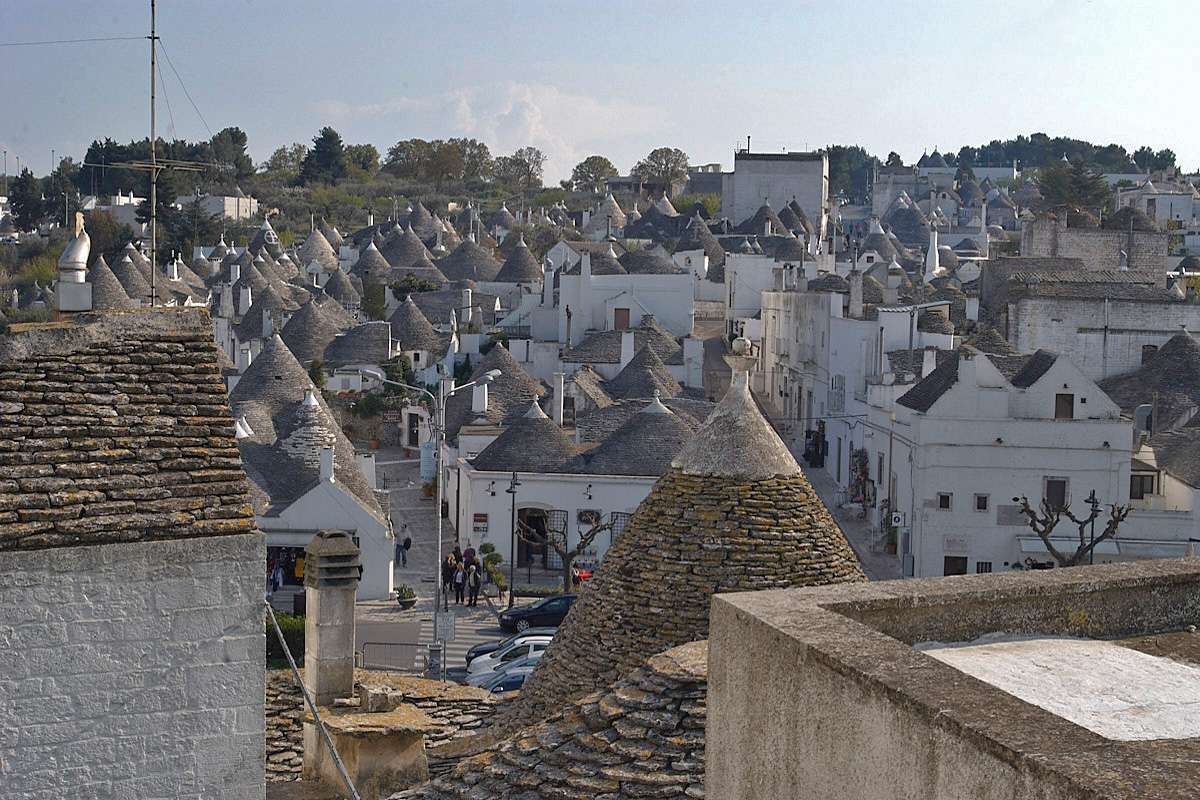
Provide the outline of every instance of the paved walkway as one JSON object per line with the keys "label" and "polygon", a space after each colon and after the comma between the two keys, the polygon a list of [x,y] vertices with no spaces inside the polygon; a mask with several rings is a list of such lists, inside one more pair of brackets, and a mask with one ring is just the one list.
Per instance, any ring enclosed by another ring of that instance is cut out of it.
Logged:
{"label": "paved walkway", "polygon": [[838,508],[837,503],[840,490],[833,478],[825,470],[806,467],[802,462],[806,475],[819,496],[828,508],[854,550],[868,578],[873,581],[897,579],[902,577],[901,565],[897,556],[873,548],[880,534],[867,520],[859,519],[857,510]]}

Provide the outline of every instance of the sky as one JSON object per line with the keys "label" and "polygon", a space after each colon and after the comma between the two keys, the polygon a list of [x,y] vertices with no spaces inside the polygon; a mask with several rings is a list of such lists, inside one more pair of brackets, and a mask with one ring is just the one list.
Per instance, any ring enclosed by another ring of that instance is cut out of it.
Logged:
{"label": "sky", "polygon": [[[427,2],[371,0],[158,0],[158,31],[166,58],[160,56],[159,136],[203,140],[227,125],[243,128],[256,163],[284,144],[310,141],[320,127],[331,124],[347,143],[371,142],[383,153],[398,139],[464,136],[484,140],[496,156],[532,144],[547,153],[546,183],[555,183],[588,154],[605,154],[623,173],[655,146],[679,147],[697,164],[718,162],[731,169],[733,152],[750,135],[754,151],[809,150],[829,144],[860,144],[881,158],[894,149],[908,162],[935,148],[951,149],[1038,131],[1096,142],[1173,149],[1186,169],[1200,166],[1200,105],[1190,100],[1198,54],[1189,34],[1200,28],[1200,4],[1191,0],[1012,0],[1001,5],[972,2],[724,2],[667,0]],[[11,175],[17,158],[41,175],[50,169],[52,151],[80,159],[95,137],[127,141],[148,135],[149,43],[135,40],[0,48],[0,143]],[[0,0],[0,43],[147,35],[150,0]]]}

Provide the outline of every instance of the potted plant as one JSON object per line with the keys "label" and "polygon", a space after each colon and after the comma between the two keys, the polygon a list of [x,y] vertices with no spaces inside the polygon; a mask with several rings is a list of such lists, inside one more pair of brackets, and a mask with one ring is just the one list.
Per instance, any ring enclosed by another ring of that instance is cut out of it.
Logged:
{"label": "potted plant", "polygon": [[885,547],[887,553],[891,555],[896,554],[897,548],[897,530],[893,527],[889,527]]}
{"label": "potted plant", "polygon": [[396,595],[398,603],[401,609],[406,610],[413,608],[417,601],[415,590],[407,584],[400,584],[394,591]]}

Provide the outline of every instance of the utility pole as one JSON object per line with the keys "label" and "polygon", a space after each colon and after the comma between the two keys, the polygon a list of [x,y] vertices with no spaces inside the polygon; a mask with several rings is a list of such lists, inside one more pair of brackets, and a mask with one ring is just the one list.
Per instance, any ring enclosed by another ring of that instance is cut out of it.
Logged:
{"label": "utility pole", "polygon": [[7,151],[6,148],[3,152],[3,194],[7,197],[8,193],[7,182]]}
{"label": "utility pole", "polygon": [[158,304],[155,288],[155,275],[157,271],[157,225],[156,182],[157,178],[156,155],[156,42],[156,0],[150,0],[151,15],[150,44],[150,135],[149,144],[150,166],[150,222],[151,302],[152,307]]}

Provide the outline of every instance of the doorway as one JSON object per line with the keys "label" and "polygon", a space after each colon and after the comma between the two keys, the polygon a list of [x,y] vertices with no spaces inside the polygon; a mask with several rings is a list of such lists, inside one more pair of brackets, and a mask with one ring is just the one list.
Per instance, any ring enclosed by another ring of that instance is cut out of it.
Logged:
{"label": "doorway", "polygon": [[419,430],[421,419],[419,414],[411,413],[407,417],[407,446],[414,448],[419,447]]}

